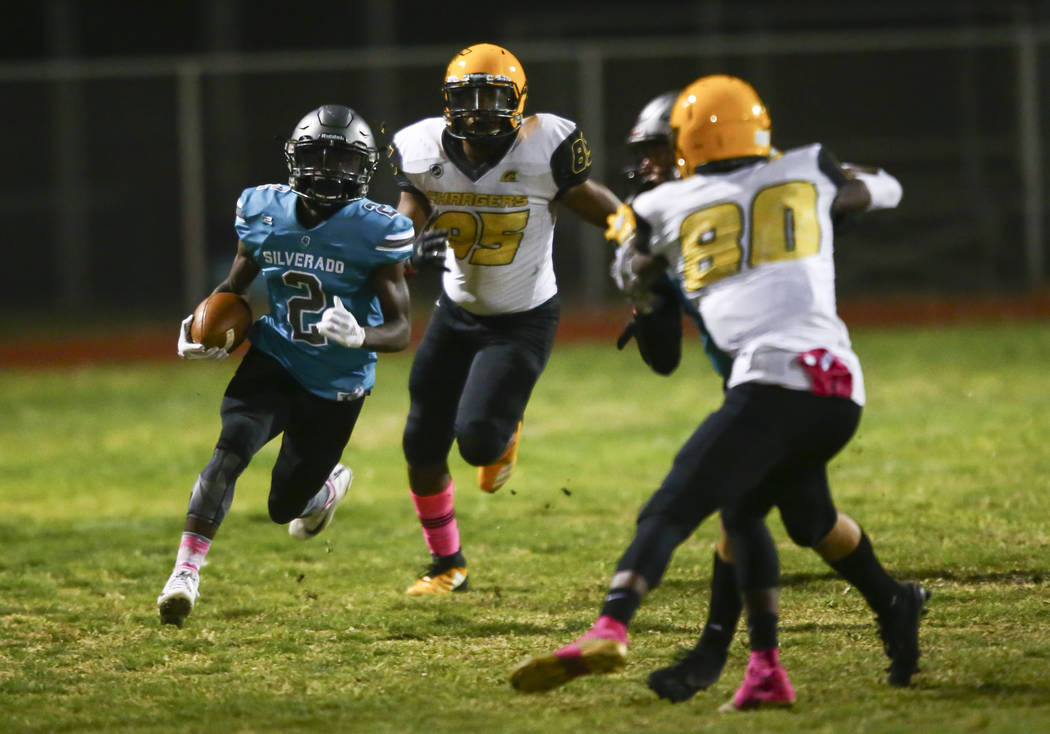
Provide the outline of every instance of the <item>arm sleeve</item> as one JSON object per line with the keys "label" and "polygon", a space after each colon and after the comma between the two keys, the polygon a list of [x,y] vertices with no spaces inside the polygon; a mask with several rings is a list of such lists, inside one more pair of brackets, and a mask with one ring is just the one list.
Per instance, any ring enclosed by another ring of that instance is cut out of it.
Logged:
{"label": "arm sleeve", "polygon": [[682,325],[683,314],[676,287],[666,275],[662,275],[652,286],[652,290],[660,296],[660,305],[648,314],[637,313],[634,317],[634,332],[642,360],[655,372],[662,375],[670,375],[679,364],[681,355]]}
{"label": "arm sleeve", "polygon": [[552,154],[550,162],[552,174],[559,193],[586,181],[589,177],[591,165],[591,148],[577,126],[556,148]]}
{"label": "arm sleeve", "polygon": [[836,187],[840,187],[846,183],[848,179],[843,171],[837,157],[821,145],[818,155],[817,162],[820,171],[830,179],[834,183]]}

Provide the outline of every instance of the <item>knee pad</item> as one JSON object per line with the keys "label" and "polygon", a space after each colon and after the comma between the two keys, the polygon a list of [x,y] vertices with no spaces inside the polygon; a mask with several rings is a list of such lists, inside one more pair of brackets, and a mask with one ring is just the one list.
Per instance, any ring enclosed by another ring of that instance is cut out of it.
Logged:
{"label": "knee pad", "polygon": [[472,421],[461,428],[457,427],[456,438],[461,456],[469,464],[476,466],[484,466],[497,461],[507,448],[507,444],[513,434],[514,426],[510,426],[510,430],[504,434],[495,422],[486,420]]}
{"label": "knee pad", "polygon": [[237,454],[226,449],[217,447],[210,461],[198,477],[191,494],[188,515],[201,519],[218,526],[227,514],[231,505],[236,481],[248,463]]}

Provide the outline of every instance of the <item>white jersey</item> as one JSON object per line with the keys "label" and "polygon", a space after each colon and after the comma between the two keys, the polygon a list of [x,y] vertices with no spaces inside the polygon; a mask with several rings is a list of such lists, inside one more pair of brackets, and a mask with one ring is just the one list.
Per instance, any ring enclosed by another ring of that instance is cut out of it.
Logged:
{"label": "white jersey", "polygon": [[860,363],[851,346],[848,332],[836,309],[831,208],[838,186],[821,165],[821,146],[816,144],[788,151],[780,157],[723,173],[696,176],[666,183],[640,195],[632,206],[653,228],[650,250],[667,258],[676,273],[685,294],[698,311],[716,346],[734,360],[727,387],[747,382],[769,383],[800,390],[811,390],[811,379],[797,359],[801,353],[822,348],[839,359],[852,374],[852,401],[863,406],[865,394]]}
{"label": "white jersey", "polygon": [[401,130],[393,137],[395,171],[401,188],[425,197],[433,210],[427,228],[451,230],[442,287],[451,300],[472,313],[483,315],[519,312],[538,307],[557,293],[552,253],[555,218],[552,203],[560,192],[587,179],[590,166],[590,149],[575,123],[552,114],[540,113],[525,118],[512,144],[498,161],[477,166],[466,159],[457,140],[445,135],[445,121],[442,117],[426,118]]}

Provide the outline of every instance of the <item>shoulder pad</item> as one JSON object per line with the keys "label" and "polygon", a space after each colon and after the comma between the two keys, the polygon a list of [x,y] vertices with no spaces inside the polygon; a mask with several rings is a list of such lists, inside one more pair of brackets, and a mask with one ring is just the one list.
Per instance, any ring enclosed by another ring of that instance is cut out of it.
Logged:
{"label": "shoulder pad", "polygon": [[257,215],[273,202],[281,196],[291,192],[291,188],[286,184],[273,183],[250,187],[244,189],[237,201],[236,216],[238,220],[245,220]]}
{"label": "shoulder pad", "polygon": [[399,160],[401,169],[407,173],[416,173],[428,169],[433,159],[442,157],[441,135],[445,127],[444,119],[440,117],[432,117],[421,120],[398,131],[393,137],[392,142]]}
{"label": "shoulder pad", "polygon": [[577,127],[576,123],[565,118],[549,113],[535,113],[524,120],[521,127],[523,135],[527,137],[540,138],[551,143],[552,149],[566,139]]}
{"label": "shoulder pad", "polygon": [[373,248],[378,252],[391,254],[394,260],[404,259],[412,254],[412,242],[415,233],[412,220],[396,211],[393,207],[364,198],[359,204],[368,224],[368,231]]}
{"label": "shoulder pad", "polygon": [[773,160],[799,160],[809,157],[815,160],[823,147],[821,143],[813,143],[796,147],[781,152],[780,156]]}

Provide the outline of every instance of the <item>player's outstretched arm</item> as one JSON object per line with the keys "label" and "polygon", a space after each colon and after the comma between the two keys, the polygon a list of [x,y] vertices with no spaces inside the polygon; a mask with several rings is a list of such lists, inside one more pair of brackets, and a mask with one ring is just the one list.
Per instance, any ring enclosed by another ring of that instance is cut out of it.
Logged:
{"label": "player's outstretched arm", "polygon": [[852,173],[852,182],[858,182],[864,186],[868,195],[868,203],[865,210],[870,211],[896,208],[901,200],[902,196],[902,186],[898,180],[883,169],[879,168],[868,170],[858,167],[845,169]]}
{"label": "player's outstretched arm", "polygon": [[832,205],[832,215],[838,216],[876,210],[896,208],[902,197],[902,186],[896,178],[881,168],[847,163],[840,164],[835,163],[845,180],[840,186]]}
{"label": "player's outstretched arm", "polygon": [[616,212],[621,203],[620,199],[604,185],[588,179],[563,191],[557,199],[582,219],[603,229],[606,227],[606,221],[609,216]]}

